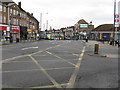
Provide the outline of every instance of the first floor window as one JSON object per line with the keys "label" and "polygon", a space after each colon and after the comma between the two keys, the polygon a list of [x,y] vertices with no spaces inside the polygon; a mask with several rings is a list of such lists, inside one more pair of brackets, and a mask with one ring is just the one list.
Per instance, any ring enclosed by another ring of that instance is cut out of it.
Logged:
{"label": "first floor window", "polygon": [[4,23],[6,23],[6,17],[4,15]]}
{"label": "first floor window", "polygon": [[0,11],[2,11],[2,5],[0,5]]}
{"label": "first floor window", "polygon": [[2,16],[0,16],[0,23],[2,23]]}

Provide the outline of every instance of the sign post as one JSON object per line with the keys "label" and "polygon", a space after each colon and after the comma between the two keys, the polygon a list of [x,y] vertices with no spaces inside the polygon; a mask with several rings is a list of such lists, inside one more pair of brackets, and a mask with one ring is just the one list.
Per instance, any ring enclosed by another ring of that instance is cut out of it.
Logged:
{"label": "sign post", "polygon": [[119,14],[116,14],[115,17],[115,26],[114,35],[114,39],[115,41],[118,40],[118,32],[117,28],[119,27],[119,21],[120,23],[119,18]]}

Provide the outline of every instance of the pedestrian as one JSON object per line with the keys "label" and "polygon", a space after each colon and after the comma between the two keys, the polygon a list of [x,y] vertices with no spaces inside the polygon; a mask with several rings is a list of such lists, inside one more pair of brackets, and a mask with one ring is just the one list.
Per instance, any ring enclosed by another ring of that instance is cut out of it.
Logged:
{"label": "pedestrian", "polygon": [[88,42],[88,36],[85,36],[85,41]]}
{"label": "pedestrian", "polygon": [[120,40],[119,39],[117,40],[118,48],[120,47]]}
{"label": "pedestrian", "polygon": [[115,40],[115,46],[119,45],[118,44],[118,40]]}

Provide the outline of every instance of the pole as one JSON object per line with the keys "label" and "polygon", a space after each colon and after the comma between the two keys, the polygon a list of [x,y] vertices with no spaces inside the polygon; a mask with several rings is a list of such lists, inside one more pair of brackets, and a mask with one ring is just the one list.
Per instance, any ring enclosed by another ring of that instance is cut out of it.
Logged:
{"label": "pole", "polygon": [[46,30],[48,30],[48,19],[46,22]]}
{"label": "pole", "polygon": [[40,28],[42,31],[42,13],[40,13]]}
{"label": "pole", "polygon": [[10,43],[13,43],[13,39],[11,31],[12,31],[12,15],[10,13]]}
{"label": "pole", "polygon": [[113,41],[115,38],[115,29],[116,31],[115,26],[115,22],[116,10],[116,0],[114,2],[114,24],[113,37],[114,38]]}

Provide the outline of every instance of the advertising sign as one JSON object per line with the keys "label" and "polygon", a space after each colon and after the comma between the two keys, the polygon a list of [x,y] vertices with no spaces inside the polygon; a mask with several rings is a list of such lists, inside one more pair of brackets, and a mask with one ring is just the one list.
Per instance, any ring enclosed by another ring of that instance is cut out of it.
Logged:
{"label": "advertising sign", "polygon": [[88,24],[80,24],[80,28],[88,28]]}

